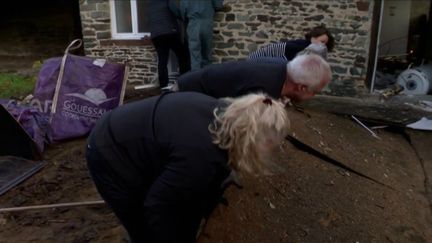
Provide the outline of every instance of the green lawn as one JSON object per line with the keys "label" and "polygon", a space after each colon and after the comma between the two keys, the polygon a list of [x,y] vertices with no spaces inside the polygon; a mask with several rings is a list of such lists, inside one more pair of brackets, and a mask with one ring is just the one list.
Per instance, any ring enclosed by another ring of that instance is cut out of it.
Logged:
{"label": "green lawn", "polygon": [[9,73],[0,73],[0,98],[11,99],[21,99],[25,98],[28,94],[32,93],[35,85],[36,77],[25,77],[17,74]]}

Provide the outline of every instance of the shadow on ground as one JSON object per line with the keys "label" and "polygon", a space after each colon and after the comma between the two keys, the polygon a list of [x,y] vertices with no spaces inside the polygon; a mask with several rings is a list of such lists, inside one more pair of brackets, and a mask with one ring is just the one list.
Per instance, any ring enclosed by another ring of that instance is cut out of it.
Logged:
{"label": "shadow on ground", "polygon": [[[364,129],[350,119],[326,113],[312,112],[301,113],[290,109],[292,125],[292,136],[303,142],[307,146],[297,147],[289,142],[284,143],[276,160],[281,169],[272,175],[255,178],[243,178],[244,189],[231,188],[225,193],[230,206],[219,206],[214,212],[201,235],[199,242],[369,242],[428,242],[432,241],[430,194],[427,170],[432,171],[424,167],[424,163],[432,163],[431,158],[420,157],[415,146],[410,144],[406,137],[413,137],[412,133],[423,134],[413,139],[423,145],[427,143],[432,146],[431,133],[413,132],[407,135],[383,130],[378,131],[379,139],[373,137]],[[422,151],[427,152],[425,145]]]}

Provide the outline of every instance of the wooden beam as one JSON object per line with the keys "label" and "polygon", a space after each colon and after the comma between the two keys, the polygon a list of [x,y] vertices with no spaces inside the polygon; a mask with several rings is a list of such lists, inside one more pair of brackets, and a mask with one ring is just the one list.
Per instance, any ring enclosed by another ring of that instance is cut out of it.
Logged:
{"label": "wooden beam", "polygon": [[423,117],[426,117],[432,120],[432,107],[425,106],[424,101],[432,103],[432,96],[425,95],[423,96],[411,96],[399,95],[393,96],[386,100],[382,99],[377,95],[367,95],[360,97],[342,97],[332,96],[318,95],[310,100],[300,103],[299,106],[305,109],[319,110],[341,115],[353,115],[363,120],[383,124],[404,127],[408,124],[417,121]]}
{"label": "wooden beam", "polygon": [[25,211],[30,210],[47,209],[65,207],[74,207],[81,206],[98,205],[106,203],[102,200],[97,201],[75,202],[65,203],[54,204],[40,205],[27,206],[19,207],[4,208],[0,208],[0,213],[8,212]]}

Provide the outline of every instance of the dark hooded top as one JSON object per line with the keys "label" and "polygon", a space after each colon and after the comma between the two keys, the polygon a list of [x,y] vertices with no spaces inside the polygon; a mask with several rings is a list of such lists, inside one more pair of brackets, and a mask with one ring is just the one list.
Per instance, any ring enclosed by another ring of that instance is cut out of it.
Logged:
{"label": "dark hooded top", "polygon": [[274,98],[280,98],[282,89],[286,76],[286,63],[265,63],[245,61],[236,61],[210,65],[202,69],[185,73],[178,78],[179,91],[193,91],[202,93],[216,98],[227,97],[236,97],[254,92],[262,92],[266,93]]}

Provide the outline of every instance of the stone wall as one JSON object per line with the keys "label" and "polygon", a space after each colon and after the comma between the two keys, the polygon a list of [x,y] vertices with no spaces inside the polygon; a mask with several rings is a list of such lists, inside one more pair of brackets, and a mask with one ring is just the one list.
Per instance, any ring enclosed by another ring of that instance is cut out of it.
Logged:
{"label": "stone wall", "polygon": [[80,5],[84,44],[86,55],[96,57],[103,57],[109,60],[121,63],[125,63],[129,66],[130,70],[128,81],[135,84],[146,84],[155,82],[157,75],[157,60],[155,50],[148,40],[120,41],[111,40],[110,4],[108,0],[81,0]]}
{"label": "stone wall", "polygon": [[366,75],[373,6],[373,1],[339,0],[311,0],[305,1],[295,0],[291,1],[285,0],[224,0],[232,9],[228,12],[221,12],[216,15],[215,28],[215,61],[218,62],[243,58],[261,46],[271,42],[287,39],[303,38],[305,31],[324,22],[334,35],[336,44],[334,51],[329,54],[329,60],[334,73],[332,82],[327,89],[328,93],[351,96],[366,91],[364,86]]}
{"label": "stone wall", "polygon": [[[220,62],[243,59],[252,51],[268,43],[285,39],[303,38],[305,31],[319,24],[325,23],[335,36],[336,46],[333,52],[329,53],[329,60],[334,73],[333,80],[325,92],[330,94],[352,96],[366,91],[365,84],[371,30],[373,6],[374,2],[370,0],[310,0],[306,1],[296,0],[225,0],[225,4],[231,8],[225,12],[218,12],[215,17],[214,36],[214,62]],[[80,3],[82,24],[86,54],[92,56],[107,56],[122,62],[127,61],[131,66],[130,82],[137,82],[150,83],[156,79],[156,57],[153,46],[137,43],[133,44],[110,42],[110,16],[108,0],[82,0]]]}

